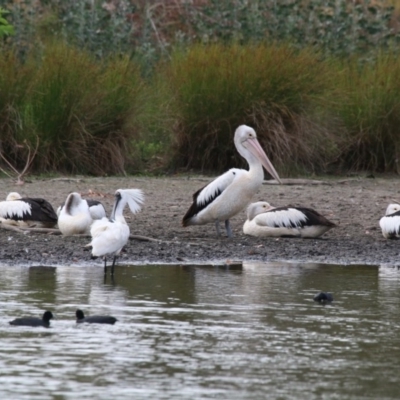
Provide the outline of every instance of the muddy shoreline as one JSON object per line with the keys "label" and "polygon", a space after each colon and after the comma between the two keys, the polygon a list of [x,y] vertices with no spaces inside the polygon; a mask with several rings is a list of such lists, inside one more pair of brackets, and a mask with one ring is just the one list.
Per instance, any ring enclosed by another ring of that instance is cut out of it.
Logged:
{"label": "muddy shoreline", "polygon": [[[9,179],[0,179],[0,198],[4,199],[9,192],[16,191],[25,196],[46,198],[56,209],[71,191],[78,191],[85,197],[102,201],[110,213],[114,199],[113,192],[119,188],[141,188],[146,196],[142,213],[132,216],[129,212],[125,213],[133,235],[139,235],[157,239],[153,241],[130,240],[118,261],[125,264],[170,263],[222,263],[249,260],[274,261],[279,260],[301,262],[400,266],[400,242],[383,239],[379,226],[379,220],[383,215],[388,204],[396,200],[400,201],[399,179],[391,177],[371,178],[328,179],[314,183],[308,180],[291,182],[298,184],[282,185],[264,184],[253,201],[264,200],[275,206],[294,205],[314,208],[338,225],[319,239],[301,239],[275,238],[259,239],[245,236],[241,230],[246,217],[244,211],[231,220],[234,235],[233,239],[222,238],[218,239],[213,225],[197,226],[182,228],[181,219],[191,202],[191,194],[213,178],[195,177],[149,178],[145,177],[101,178],[82,177],[45,179],[34,179],[22,186],[17,186]],[[69,237],[35,233],[23,234],[0,229],[0,265],[74,265],[91,264],[101,267],[101,259],[91,260],[89,248],[84,247],[90,240],[85,237]]]}

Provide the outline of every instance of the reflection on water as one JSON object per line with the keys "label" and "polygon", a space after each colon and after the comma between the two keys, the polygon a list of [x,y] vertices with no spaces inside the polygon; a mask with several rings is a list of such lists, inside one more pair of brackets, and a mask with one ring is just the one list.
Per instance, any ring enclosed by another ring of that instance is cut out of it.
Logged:
{"label": "reflection on water", "polygon": [[[246,262],[242,267],[194,266],[117,266],[114,282],[103,277],[102,268],[88,267],[1,267],[0,294],[0,399],[186,399],[190,398],[247,399],[395,399],[399,398],[400,342],[400,270],[388,267]],[[7,321],[23,315],[40,316],[46,308],[52,310],[56,316],[50,329],[11,327]],[[79,306],[87,315],[111,314],[119,319],[115,326],[75,325],[74,312]],[[328,306],[315,303],[312,297],[321,290],[333,292],[334,302]]]}

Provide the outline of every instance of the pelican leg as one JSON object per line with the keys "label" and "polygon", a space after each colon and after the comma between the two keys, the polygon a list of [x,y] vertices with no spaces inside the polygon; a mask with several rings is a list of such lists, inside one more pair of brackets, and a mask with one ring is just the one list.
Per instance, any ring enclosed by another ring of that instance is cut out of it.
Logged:
{"label": "pelican leg", "polygon": [[114,268],[117,257],[116,254],[113,259],[113,262],[111,268],[111,276],[115,275],[114,274]]}
{"label": "pelican leg", "polygon": [[228,237],[231,238],[233,237],[233,234],[230,226],[230,222],[228,218],[226,221],[225,219],[225,226],[227,234]]}
{"label": "pelican leg", "polygon": [[220,229],[219,220],[216,220],[215,223],[216,230],[217,232],[217,236],[219,237],[221,236]]}
{"label": "pelican leg", "polygon": [[104,256],[104,275],[108,274],[107,273],[107,267],[106,260],[106,256]]}

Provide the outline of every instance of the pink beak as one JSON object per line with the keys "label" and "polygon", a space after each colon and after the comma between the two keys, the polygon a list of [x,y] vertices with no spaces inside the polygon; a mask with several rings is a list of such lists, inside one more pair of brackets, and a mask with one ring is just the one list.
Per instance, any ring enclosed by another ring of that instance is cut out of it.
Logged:
{"label": "pink beak", "polygon": [[265,153],[260,144],[256,138],[250,138],[246,140],[249,145],[249,149],[252,154],[258,158],[268,173],[276,180],[280,183],[282,183],[282,182],[277,172]]}

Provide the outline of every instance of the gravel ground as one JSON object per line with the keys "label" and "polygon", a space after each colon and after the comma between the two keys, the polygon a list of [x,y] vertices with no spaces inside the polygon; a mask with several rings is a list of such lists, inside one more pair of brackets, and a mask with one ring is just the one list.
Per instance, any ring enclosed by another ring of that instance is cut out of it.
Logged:
{"label": "gravel ground", "polygon": [[[115,178],[99,178],[73,177],[75,178],[34,179],[22,186],[17,186],[8,179],[0,179],[0,199],[4,199],[9,192],[16,191],[25,196],[46,198],[56,209],[71,191],[80,192],[84,198],[101,200],[109,213],[111,211],[115,190],[121,188],[141,188],[146,197],[142,213],[132,216],[126,208],[125,214],[133,235],[140,235],[156,239],[151,241],[130,240],[120,257],[119,263],[222,263],[246,260],[312,262],[350,264],[400,265],[400,242],[384,239],[379,228],[379,219],[383,215],[388,204],[396,200],[400,201],[399,178],[370,178],[328,179],[316,184],[312,181],[297,181],[282,185],[264,184],[253,201],[264,200],[275,206],[295,205],[314,208],[338,225],[319,239],[305,239],[273,238],[261,239],[245,236],[241,230],[246,217],[244,211],[231,220],[234,238],[217,238],[214,224],[182,228],[181,220],[191,203],[192,193],[209,182],[212,178],[198,177],[144,178],[133,177]],[[102,260],[91,260],[89,248],[83,247],[90,241],[88,237],[68,237],[37,233],[24,234],[0,229],[0,265],[55,265],[60,264],[75,265],[92,263],[101,266]]]}

